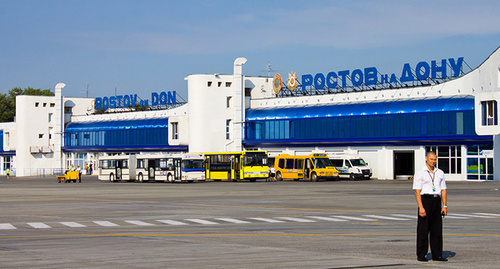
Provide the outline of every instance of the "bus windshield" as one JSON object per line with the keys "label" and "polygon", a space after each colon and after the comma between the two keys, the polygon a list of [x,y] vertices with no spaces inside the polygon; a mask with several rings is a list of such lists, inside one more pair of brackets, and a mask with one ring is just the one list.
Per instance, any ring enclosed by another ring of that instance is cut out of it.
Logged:
{"label": "bus windshield", "polygon": [[366,166],[366,164],[364,160],[362,159],[350,159],[351,164],[354,166]]}
{"label": "bus windshield", "polygon": [[204,161],[202,160],[182,160],[182,169],[203,169],[204,167]]}
{"label": "bus windshield", "polygon": [[328,166],[333,166],[328,158],[312,158],[314,165],[315,168],[326,168]]}
{"label": "bus windshield", "polygon": [[250,153],[247,152],[245,155],[244,160],[244,166],[266,166],[267,164],[268,157],[266,153],[262,152]]}

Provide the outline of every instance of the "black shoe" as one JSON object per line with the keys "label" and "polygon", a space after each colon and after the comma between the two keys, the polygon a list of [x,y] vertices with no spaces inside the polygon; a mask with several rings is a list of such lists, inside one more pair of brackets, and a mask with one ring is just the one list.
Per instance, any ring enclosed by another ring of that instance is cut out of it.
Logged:
{"label": "black shoe", "polygon": [[438,258],[434,258],[431,260],[436,261],[448,261],[448,259],[440,257],[436,257]]}
{"label": "black shoe", "polygon": [[422,258],[417,258],[418,261],[423,262],[427,262],[428,260],[428,259],[424,257]]}

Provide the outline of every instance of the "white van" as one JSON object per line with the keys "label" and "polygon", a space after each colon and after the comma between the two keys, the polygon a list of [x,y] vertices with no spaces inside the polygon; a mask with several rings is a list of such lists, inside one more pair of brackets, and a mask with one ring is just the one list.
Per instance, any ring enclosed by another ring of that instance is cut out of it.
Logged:
{"label": "white van", "polygon": [[357,178],[369,179],[372,175],[372,171],[368,164],[361,157],[357,156],[341,155],[337,155],[329,156],[329,157],[333,166],[339,171],[339,176],[342,178],[349,178],[350,180],[359,179]]}

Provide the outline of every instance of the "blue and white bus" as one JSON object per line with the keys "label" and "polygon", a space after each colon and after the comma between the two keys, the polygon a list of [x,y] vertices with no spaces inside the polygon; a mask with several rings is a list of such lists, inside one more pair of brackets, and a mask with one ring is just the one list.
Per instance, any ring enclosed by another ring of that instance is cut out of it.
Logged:
{"label": "blue and white bus", "polygon": [[100,180],[118,181],[125,180],[133,182],[136,181],[143,182],[147,181],[152,182],[158,181],[165,182],[184,182],[205,181],[205,156],[202,154],[132,154],[127,155],[103,156],[99,158],[99,166],[98,168]]}

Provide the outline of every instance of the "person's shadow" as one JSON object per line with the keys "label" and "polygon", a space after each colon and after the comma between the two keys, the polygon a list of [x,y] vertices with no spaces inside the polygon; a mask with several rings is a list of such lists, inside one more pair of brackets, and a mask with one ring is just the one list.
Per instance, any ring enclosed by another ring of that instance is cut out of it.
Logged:
{"label": "person's shadow", "polygon": [[[456,253],[451,251],[443,251],[442,254],[442,258],[446,258],[455,257]],[[431,260],[432,258],[432,254],[430,253],[429,252],[426,256],[427,259]]]}

